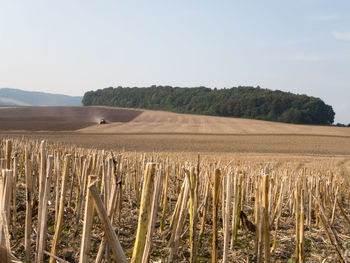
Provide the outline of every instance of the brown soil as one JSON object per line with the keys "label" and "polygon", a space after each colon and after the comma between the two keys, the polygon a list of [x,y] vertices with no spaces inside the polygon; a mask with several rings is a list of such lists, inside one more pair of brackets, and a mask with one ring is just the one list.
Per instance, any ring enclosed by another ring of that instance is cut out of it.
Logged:
{"label": "brown soil", "polygon": [[109,122],[119,123],[128,122],[132,120],[139,115],[142,111],[134,110],[127,110],[115,108],[101,107],[16,107],[12,108],[0,108],[0,130],[5,131],[16,130],[39,131],[73,131],[97,124],[101,118],[105,118]]}

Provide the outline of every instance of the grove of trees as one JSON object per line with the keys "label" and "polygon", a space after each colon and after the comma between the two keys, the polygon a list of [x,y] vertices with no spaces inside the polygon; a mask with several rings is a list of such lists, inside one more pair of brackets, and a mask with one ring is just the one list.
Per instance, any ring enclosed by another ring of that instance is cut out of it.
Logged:
{"label": "grove of trees", "polygon": [[90,91],[85,93],[82,101],[84,106],[93,105],[99,105],[158,110],[163,110],[181,113],[203,114],[208,115],[247,118],[301,124],[316,124],[329,125],[333,123],[335,114],[333,110],[332,106],[325,104],[321,99],[304,95],[299,95],[288,92],[283,92],[278,90],[274,91],[257,87],[237,87],[221,89],[212,89],[204,87],[185,88],[166,86],[152,86],[140,88],[119,87],[115,88],[111,87],[94,91]]}

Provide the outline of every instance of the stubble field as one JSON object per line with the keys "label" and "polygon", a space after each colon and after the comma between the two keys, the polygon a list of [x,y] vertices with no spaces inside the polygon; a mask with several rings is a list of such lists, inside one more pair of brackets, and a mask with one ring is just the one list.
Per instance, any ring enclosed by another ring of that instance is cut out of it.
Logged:
{"label": "stubble field", "polygon": [[[70,262],[79,262],[83,223],[82,218],[74,224],[76,209],[81,180],[87,180],[82,165],[85,160],[88,171],[95,171],[100,177],[101,169],[107,169],[107,164],[111,159],[115,164],[114,173],[118,174],[114,180],[116,186],[119,177],[124,178],[120,186],[120,205],[117,209],[114,221],[120,241],[128,260],[132,257],[139,213],[141,193],[141,184],[147,161],[156,163],[157,175],[169,173],[169,185],[163,185],[159,198],[159,209],[150,257],[152,262],[162,262],[174,248],[172,237],[176,231],[172,222],[176,220],[177,206],[187,204],[187,199],[180,200],[177,196],[186,193],[186,174],[193,167],[198,167],[198,213],[196,229],[198,235],[202,224],[206,227],[196,249],[198,254],[197,262],[209,262],[212,256],[211,244],[214,234],[212,208],[217,205],[218,213],[217,251],[220,261],[224,256],[224,239],[233,235],[235,226],[225,231],[224,221],[225,199],[228,193],[224,182],[232,181],[232,206],[241,203],[241,208],[233,207],[231,221],[240,209],[246,213],[250,221],[258,227],[262,226],[263,211],[258,206],[262,204],[264,169],[269,166],[269,182],[271,189],[269,193],[271,203],[269,211],[272,253],[271,262],[284,262],[295,257],[296,227],[298,230],[298,205],[305,204],[305,222],[304,257],[311,262],[336,262],[338,258],[334,247],[328,239],[325,230],[333,229],[338,235],[342,253],[347,253],[347,247],[350,243],[350,235],[348,223],[336,206],[339,197],[346,215],[350,210],[350,194],[348,190],[350,167],[350,128],[297,125],[250,120],[169,113],[165,112],[109,108],[105,107],[62,107],[48,108],[36,107],[32,108],[12,108],[0,109],[0,139],[10,138],[16,145],[15,150],[23,155],[25,145],[32,149],[33,155],[31,162],[38,162],[40,140],[48,140],[48,151],[52,153],[59,164],[63,167],[65,153],[71,153],[74,158],[71,163],[72,174],[78,168],[78,183],[68,178],[68,183],[71,187],[65,215],[67,220],[56,255]],[[238,242],[230,240],[229,261],[242,262],[256,262],[258,256],[254,251],[263,239],[242,226],[238,232]],[[184,221],[177,222],[181,232],[181,241],[176,248],[177,254],[174,262],[190,262],[190,221],[185,208],[183,212]],[[20,236],[24,224],[25,214],[24,178],[20,178],[19,223],[11,231]],[[90,262],[94,262],[103,234],[101,227],[95,225],[92,232],[92,244],[90,250]],[[218,204],[212,204],[214,197],[214,168],[218,168],[222,187]],[[48,209],[51,229],[48,229],[48,247],[52,246],[55,224],[55,208],[52,204]],[[16,258],[24,258],[24,239],[10,239]],[[167,200],[164,231],[159,230],[163,204]],[[332,217],[332,226],[323,228],[321,223],[325,215]],[[313,195],[322,200],[325,214],[320,214],[318,201]],[[102,116],[110,123],[105,125],[96,124]],[[304,195],[303,199],[297,198],[297,187]],[[239,184],[242,186],[242,196],[238,195]],[[51,194],[54,201],[58,188]],[[60,180],[54,168],[55,180]],[[38,224],[34,216],[34,228]],[[32,168],[39,169],[39,163]],[[105,184],[101,187],[107,192]],[[36,249],[32,242],[32,251]],[[81,218],[84,211],[81,207]]]}

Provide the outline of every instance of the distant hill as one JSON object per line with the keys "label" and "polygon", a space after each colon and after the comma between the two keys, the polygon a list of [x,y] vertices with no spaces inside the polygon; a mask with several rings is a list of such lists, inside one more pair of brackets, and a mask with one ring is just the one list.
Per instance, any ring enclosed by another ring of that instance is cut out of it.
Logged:
{"label": "distant hill", "polygon": [[90,91],[85,93],[82,101],[84,106],[99,105],[171,111],[181,113],[186,113],[245,118],[300,124],[317,124],[328,125],[333,123],[335,114],[333,110],[332,106],[326,104],[319,98],[285,92],[277,90],[276,91],[265,89],[258,87],[235,87],[228,89],[212,89],[204,87],[185,88],[165,86],[153,86],[145,88],[127,88],[122,87],[101,89],[96,91]]}
{"label": "distant hill", "polygon": [[0,88],[0,106],[77,106],[81,105],[82,97],[78,96],[72,96],[57,94],[48,93],[31,91],[26,91],[18,89],[4,88]]}

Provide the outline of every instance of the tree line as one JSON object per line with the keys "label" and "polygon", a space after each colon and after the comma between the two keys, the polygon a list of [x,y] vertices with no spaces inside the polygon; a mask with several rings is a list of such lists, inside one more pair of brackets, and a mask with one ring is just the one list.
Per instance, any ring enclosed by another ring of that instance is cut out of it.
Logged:
{"label": "tree line", "polygon": [[115,88],[111,87],[94,91],[85,92],[82,102],[84,106],[95,105],[99,105],[172,111],[173,112],[245,118],[300,124],[316,124],[329,125],[333,123],[335,114],[333,110],[332,106],[326,104],[319,98],[285,92],[278,90],[275,91],[258,87],[238,87],[219,89],[212,89],[204,87],[185,88],[166,86],[153,86],[140,88],[132,87],[119,87]]}

